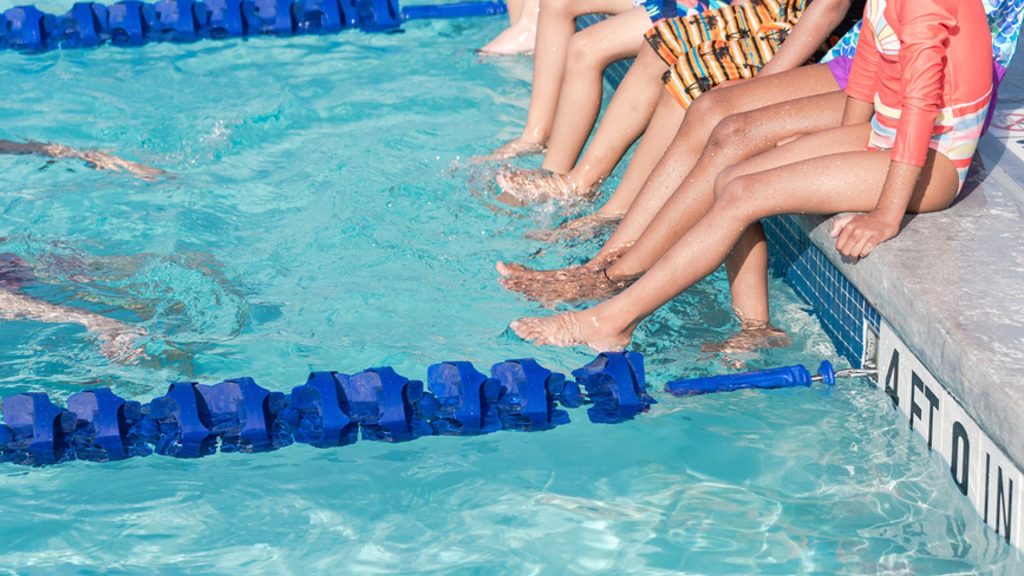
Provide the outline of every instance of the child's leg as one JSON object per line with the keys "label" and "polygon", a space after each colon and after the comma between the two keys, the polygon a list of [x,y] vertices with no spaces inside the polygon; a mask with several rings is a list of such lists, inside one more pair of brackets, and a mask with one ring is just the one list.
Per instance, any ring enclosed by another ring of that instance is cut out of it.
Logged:
{"label": "child's leg", "polygon": [[534,50],[537,32],[539,0],[516,0],[517,12],[516,18],[512,19],[512,5],[509,4],[510,26],[504,30],[500,34],[479,50],[480,53],[509,55],[525,53]]}
{"label": "child's leg", "polygon": [[507,14],[509,22],[509,27],[517,23],[522,15],[524,0],[506,0]]}
{"label": "child's leg", "polygon": [[[847,211],[868,211],[875,207],[890,164],[889,151],[863,151],[870,129],[868,124],[838,128],[808,136],[770,151],[733,168],[719,178],[714,205],[703,219],[684,236],[639,280],[620,294],[590,309],[546,318],[532,318],[513,322],[512,327],[520,336],[543,344],[566,345],[585,344],[600,350],[620,349],[629,343],[633,331],[640,322],[663,304],[716,269],[736,244],[747,227],[764,217],[786,213],[828,214]],[[910,205],[914,211],[931,211],[945,208],[955,196],[958,185],[956,170],[946,157],[931,153]]]}
{"label": "child's leg", "polygon": [[718,124],[696,165],[684,182],[658,210],[654,218],[632,246],[613,244],[615,235],[588,264],[564,271],[537,272],[517,267],[499,266],[506,287],[543,300],[602,297],[621,289],[649,268],[684,234],[703,217],[712,204],[715,178],[729,166],[774,148],[778,142],[795,135],[811,133],[838,126],[841,121],[846,96],[841,91],[781,103],[730,116]]}
{"label": "child's leg", "polygon": [[836,91],[827,94],[809,97],[730,116],[720,122],[713,132],[696,165],[685,180],[659,208],[648,225],[623,257],[608,269],[610,277],[629,278],[639,276],[651,266],[697,222],[701,219],[713,202],[714,186],[717,177],[731,166],[775,147],[777,143],[791,136],[816,132],[840,126],[846,98],[844,92]]}
{"label": "child's leg", "polygon": [[[658,103],[621,179],[611,196],[598,211],[570,220],[549,232],[533,233],[534,238],[552,240],[566,236],[585,237],[594,235],[602,225],[610,224],[623,216],[678,132],[686,112],[668,91],[662,89]],[[575,189],[586,190],[596,185],[618,162],[624,150],[613,160],[610,156],[607,164],[591,160],[591,150],[597,150],[602,139],[602,130],[609,125],[607,117],[599,126],[593,141],[584,153],[583,157],[567,175],[558,177],[563,178]]]}
{"label": "child's leg", "polygon": [[[636,242],[667,201],[684,182],[693,182],[697,179],[690,174],[702,154],[713,130],[724,117],[802,98],[836,91],[838,87],[826,65],[804,66],[788,72],[755,78],[737,85],[723,87],[705,94],[696,99],[688,111],[677,135],[653,171],[615,232],[598,254]],[[784,105],[775,110],[773,127],[780,129],[792,122],[801,122],[795,111]],[[726,140],[715,151],[737,150],[751,144],[741,140]],[[800,114],[813,117],[828,111],[802,108]]]}
{"label": "child's leg", "polygon": [[768,249],[763,229],[760,223],[754,223],[747,228],[725,260],[726,267],[733,303],[733,308],[740,320],[743,328],[750,326],[766,326],[770,324],[767,279]]}
{"label": "child's leg", "polygon": [[668,91],[661,89],[658,103],[641,141],[638,145],[621,180],[610,198],[598,211],[605,218],[619,217],[626,213],[633,201],[672,142],[677,135],[687,112]]}
{"label": "child's leg", "polygon": [[[535,51],[533,85],[526,124],[520,137],[508,144],[518,144],[520,148],[527,147],[540,148],[549,138],[566,66],[566,54],[571,39],[575,32],[575,19],[578,15],[594,12],[617,14],[633,9],[631,0],[545,0],[540,10]],[[587,29],[612,33],[620,23],[613,16]],[[504,156],[499,148],[495,155]]]}
{"label": "child's leg", "polygon": [[[643,48],[642,31],[649,27],[649,21],[644,10],[635,10],[618,17],[622,22],[618,34],[623,39],[622,52],[633,52],[633,45],[639,49],[639,53],[616,91],[603,116],[602,121],[578,169],[573,169],[586,140],[600,104],[601,88],[601,75],[610,60],[587,57],[597,55],[594,49],[584,43],[585,30],[571,42],[566,75],[560,95],[556,116],[543,167],[548,170],[564,174],[572,169],[579,188],[588,189],[609,173],[634,140],[642,134],[652,116],[660,94],[663,90],[659,80],[667,66],[650,47]],[[596,39],[603,43],[596,46],[603,46],[605,39]]]}

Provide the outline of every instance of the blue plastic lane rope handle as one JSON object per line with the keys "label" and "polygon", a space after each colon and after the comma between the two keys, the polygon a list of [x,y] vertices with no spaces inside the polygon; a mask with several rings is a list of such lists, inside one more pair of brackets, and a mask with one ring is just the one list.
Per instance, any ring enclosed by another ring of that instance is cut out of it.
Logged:
{"label": "blue plastic lane rope handle", "polygon": [[491,1],[475,2],[469,1],[448,4],[407,6],[401,9],[401,20],[458,18],[494,15],[507,14],[507,7],[505,3],[500,1]]}
{"label": "blue plastic lane rope handle", "polygon": [[831,385],[835,384],[835,372],[829,361],[824,361],[819,368],[819,373],[816,378],[802,365],[789,366],[751,372],[672,381],[666,385],[666,391],[677,396],[702,394],[755,388],[768,389],[809,386],[817,379]]}

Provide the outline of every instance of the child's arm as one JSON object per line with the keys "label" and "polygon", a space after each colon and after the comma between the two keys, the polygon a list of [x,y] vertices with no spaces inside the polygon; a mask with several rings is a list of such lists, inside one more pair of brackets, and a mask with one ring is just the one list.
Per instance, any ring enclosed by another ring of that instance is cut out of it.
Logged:
{"label": "child's arm", "polygon": [[25,155],[35,155],[57,159],[72,158],[83,160],[89,166],[98,170],[127,171],[145,180],[151,180],[166,173],[163,170],[127,160],[114,155],[96,150],[80,150],[59,144],[28,141],[22,143],[5,140],[0,140],[0,154]]}
{"label": "child's arm", "polygon": [[805,64],[815,53],[844,18],[851,5],[851,0],[815,0],[804,12],[776,54],[758,74],[767,75],[797,68]]}
{"label": "child's arm", "polygon": [[[845,217],[834,222],[832,233],[837,239],[836,246],[840,253],[853,258],[864,257],[879,244],[896,236],[926,162],[931,135],[941,102],[946,52],[949,37],[956,25],[957,0],[936,0],[926,8],[913,3],[899,6],[906,12],[900,14],[903,24],[900,39],[900,61],[903,68],[901,114],[890,159],[889,169],[876,207],[870,213]],[[870,26],[864,26],[854,64],[854,73],[857,69],[857,59],[862,57],[861,46],[869,42],[874,49]],[[856,97],[848,85],[851,102]],[[875,54],[865,49],[865,55]],[[851,87],[855,77],[851,73]]]}

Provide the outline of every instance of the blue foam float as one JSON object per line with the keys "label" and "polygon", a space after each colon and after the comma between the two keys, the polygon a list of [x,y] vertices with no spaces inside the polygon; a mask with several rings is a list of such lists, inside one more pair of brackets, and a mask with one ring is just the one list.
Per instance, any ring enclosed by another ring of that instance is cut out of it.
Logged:
{"label": "blue foam float", "polygon": [[479,372],[468,362],[445,362],[428,367],[427,384],[439,404],[432,425],[437,434],[454,435],[482,434],[495,431],[501,428],[501,422],[498,416],[496,404],[501,392],[500,383]]}
{"label": "blue foam float", "polygon": [[243,13],[243,0],[206,0],[207,11],[208,17],[206,31],[210,38],[219,39],[233,37],[238,37],[248,34]]}
{"label": "blue foam float", "polygon": [[108,7],[108,27],[111,43],[120,46],[141,46],[147,42],[152,23],[156,20],[154,7],[136,0],[125,0]]}
{"label": "blue foam float", "polygon": [[73,394],[68,400],[68,410],[78,416],[74,436],[75,451],[78,459],[104,462],[123,459],[133,455],[146,455],[151,451],[138,435],[130,432],[142,417],[140,402],[127,401],[115,395],[108,389],[104,388]]}
{"label": "blue foam float", "polygon": [[577,407],[583,403],[578,385],[574,383],[566,384],[564,375],[552,372],[542,367],[532,359],[521,359],[502,362],[491,367],[491,376],[502,386],[502,393],[498,401],[498,411],[503,429],[531,431],[549,429],[569,421],[568,413],[555,407],[559,401],[569,407]]}
{"label": "blue foam float", "polygon": [[279,392],[272,392],[257,385],[250,377],[224,381],[213,386],[198,385],[197,389],[205,402],[209,414],[210,434],[220,438],[220,452],[260,452],[275,449],[291,443],[291,436],[283,431],[278,419],[280,413],[287,405],[285,395]]}
{"label": "blue foam float", "polygon": [[378,32],[398,29],[401,23],[400,11],[397,0],[356,0],[355,5],[358,16],[360,30],[371,32]]}
{"label": "blue foam float", "polygon": [[254,0],[243,3],[243,14],[247,23],[247,29],[253,33],[262,35],[291,36],[296,32],[296,23],[292,8],[292,0]]}
{"label": "blue foam float", "polygon": [[49,41],[58,28],[55,17],[40,11],[33,6],[22,6],[9,9],[3,15],[4,45],[13,49],[32,52],[43,51],[51,47]]}
{"label": "blue foam float", "polygon": [[432,434],[433,430],[430,424],[432,413],[418,409],[418,403],[424,398],[424,387],[421,381],[407,379],[388,367],[370,369],[352,376],[348,380],[346,391],[352,413],[357,414],[363,439],[392,442],[405,441]]}
{"label": "blue foam float", "polygon": [[214,39],[260,35],[290,36],[296,34],[316,34],[335,33],[348,28],[357,28],[369,32],[394,31],[406,20],[429,18],[455,18],[501,14],[506,12],[505,3],[492,0],[429,6],[414,6],[401,9],[397,0],[207,0],[203,3],[192,0],[159,0],[153,5],[137,0],[124,0],[109,6],[90,2],[77,2],[67,14],[57,16],[44,13],[33,6],[20,6],[4,11],[0,20],[0,47],[29,52],[37,52],[55,48],[85,48],[98,46],[108,42],[118,46],[139,46],[153,41],[191,42],[206,38]]}
{"label": "blue foam float", "polygon": [[154,40],[186,43],[195,41],[201,38],[209,18],[206,4],[192,0],[162,0],[154,6],[155,17],[151,27],[151,36]]}
{"label": "blue foam float", "polygon": [[358,438],[358,423],[351,418],[344,407],[347,403],[339,379],[348,380],[347,375],[330,372],[315,372],[310,374],[305,385],[292,389],[290,405],[282,411],[281,416],[287,427],[292,433],[295,441],[322,448],[346,445],[356,442]]}
{"label": "blue foam float", "polygon": [[631,419],[645,411],[656,401],[647,394],[642,355],[632,352],[624,353],[602,353],[592,362],[572,373],[578,382],[582,383],[593,405],[588,410],[588,415],[594,423],[616,423]]}
{"label": "blue foam float", "polygon": [[335,0],[306,0],[300,4],[296,4],[297,28],[299,32],[309,34],[319,34],[336,33],[347,27],[356,26],[358,22],[354,3],[350,0],[343,0],[339,2]]}
{"label": "blue foam float", "polygon": [[17,464],[39,465],[54,464],[74,459],[74,451],[71,439],[76,427],[77,419],[75,414],[54,405],[45,393],[25,393],[3,399],[1,408],[5,422],[11,431],[11,438],[7,444],[7,459]]}
{"label": "blue foam float", "polygon": [[166,393],[146,404],[122,399],[106,388],[80,392],[69,397],[67,411],[52,403],[44,393],[27,393],[3,399],[1,409],[4,421],[0,426],[0,460],[29,465],[48,465],[75,459],[105,462],[154,453],[182,458],[197,458],[220,452],[264,452],[297,442],[323,448],[347,445],[359,439],[400,443],[431,435],[482,435],[500,430],[539,431],[570,423],[569,413],[561,408],[576,408],[587,402],[579,387],[583,383],[595,404],[587,413],[595,422],[619,422],[645,410],[654,401],[647,395],[640,354],[607,353],[575,372],[576,382],[544,368],[531,359],[510,360],[493,365],[490,377],[478,371],[468,362],[444,362],[429,367],[425,387],[423,381],[407,379],[386,366],[348,375],[336,372],[312,372],[305,383],[286,394],[263,389],[250,378],[234,378],[211,386],[192,382],[171,383]]}
{"label": "blue foam float", "polygon": [[74,4],[68,14],[59,20],[63,23],[61,36],[59,40],[61,46],[68,48],[89,48],[97,46],[109,39],[109,31],[108,24],[109,18],[106,6],[89,2],[79,2]]}

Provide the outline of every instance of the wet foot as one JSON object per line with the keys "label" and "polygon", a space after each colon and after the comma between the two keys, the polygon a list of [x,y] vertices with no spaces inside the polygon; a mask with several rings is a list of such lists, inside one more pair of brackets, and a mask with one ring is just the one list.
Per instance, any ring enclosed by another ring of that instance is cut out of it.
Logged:
{"label": "wet foot", "polygon": [[628,345],[631,339],[632,330],[621,332],[603,328],[598,322],[596,316],[584,312],[569,312],[547,317],[534,317],[524,318],[511,322],[510,327],[519,337],[539,345],[550,345],[563,347],[584,345],[598,352],[621,351]]}
{"label": "wet foot", "polygon": [[[535,271],[524,269],[502,277],[500,281],[505,288],[522,294],[528,298],[542,302],[567,302],[605,298],[619,292],[628,287],[632,280],[609,277],[606,268],[601,267],[579,266],[553,271]],[[506,272],[513,270],[502,264]],[[504,270],[499,267],[499,274]]]}
{"label": "wet foot", "polygon": [[589,195],[590,190],[583,190],[578,187],[565,175],[542,169],[538,170],[525,170],[513,168],[507,168],[500,171],[496,176],[496,181],[503,194],[519,199],[524,202],[541,202],[549,200],[568,201]]}
{"label": "wet foot", "polygon": [[534,50],[536,38],[536,25],[521,21],[507,28],[487,44],[476,52],[486,55],[513,55],[529,53]]}
{"label": "wet foot", "polygon": [[791,340],[785,332],[776,328],[769,323],[759,322],[744,325],[738,333],[721,342],[710,342],[702,345],[702,351],[727,354],[743,352],[749,352],[757,350],[787,347],[791,345]]}
{"label": "wet foot", "polygon": [[489,155],[477,156],[472,159],[476,162],[483,162],[507,160],[523,156],[542,154],[546,148],[543,143],[530,141],[520,138],[516,138],[500,146]]}

